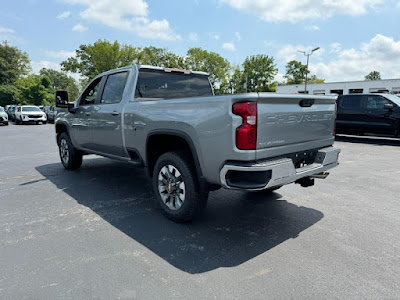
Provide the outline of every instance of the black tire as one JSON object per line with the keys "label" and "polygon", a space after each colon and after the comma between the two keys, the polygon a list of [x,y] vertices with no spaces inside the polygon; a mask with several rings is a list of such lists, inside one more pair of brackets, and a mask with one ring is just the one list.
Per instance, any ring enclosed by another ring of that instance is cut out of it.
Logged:
{"label": "black tire", "polygon": [[6,122],[5,125],[8,126],[9,124],[10,123]]}
{"label": "black tire", "polygon": [[[69,136],[66,132],[62,132],[64,133],[61,133],[58,139],[59,152],[61,161],[66,170],[74,170],[78,169],[81,165],[82,163],[82,154],[73,146]],[[66,145],[67,147],[64,146]]]}
{"label": "black tire", "polygon": [[44,126],[47,122],[46,121],[42,121],[42,123]]}
{"label": "black tire", "polygon": [[[178,222],[186,222],[190,221],[197,215],[201,213],[206,206],[208,197],[208,192],[201,189],[197,175],[195,166],[191,157],[186,151],[177,151],[175,152],[168,152],[160,156],[157,161],[153,170],[153,188],[157,202],[161,207],[165,215],[172,220]],[[167,173],[174,176],[168,177]],[[167,168],[168,172],[164,169]]]}

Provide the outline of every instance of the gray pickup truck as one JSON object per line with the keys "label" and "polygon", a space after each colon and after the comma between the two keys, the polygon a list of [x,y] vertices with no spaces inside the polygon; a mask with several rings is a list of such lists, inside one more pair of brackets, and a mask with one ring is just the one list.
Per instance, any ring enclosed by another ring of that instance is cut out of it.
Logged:
{"label": "gray pickup truck", "polygon": [[206,206],[208,192],[223,187],[229,189],[269,192],[286,184],[296,182],[306,187],[314,184],[314,178],[324,178],[328,175],[327,170],[338,165],[339,149],[333,147],[335,131],[336,107],[336,96],[322,96],[295,94],[255,93],[214,96],[207,73],[148,66],[135,65],[102,73],[93,79],[74,103],[69,103],[67,91],[56,91],[56,106],[60,108],[56,118],[55,127],[61,161],[66,169],[72,170],[80,168],[84,154],[95,154],[127,162],[144,168],[152,179],[155,196],[162,209],[169,218],[180,222],[189,221]]}

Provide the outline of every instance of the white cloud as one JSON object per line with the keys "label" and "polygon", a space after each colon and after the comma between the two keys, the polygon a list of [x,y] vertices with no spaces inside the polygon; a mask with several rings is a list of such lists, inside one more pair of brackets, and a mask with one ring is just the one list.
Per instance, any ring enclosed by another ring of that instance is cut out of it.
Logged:
{"label": "white cloud", "polygon": [[7,28],[0,26],[0,33],[3,34],[7,34],[14,33],[14,30],[9,28]]}
{"label": "white cloud", "polygon": [[222,48],[225,50],[231,51],[235,51],[236,49],[234,44],[232,43],[231,43],[225,42],[227,43],[223,43]]}
{"label": "white cloud", "polygon": [[59,71],[61,70],[60,64],[52,61],[31,61],[31,64],[33,73],[38,74],[39,74],[39,71],[43,68],[53,69]]}
{"label": "white cloud", "polygon": [[339,50],[336,59],[332,60],[329,62],[320,62],[316,64],[310,64],[310,70],[312,74],[316,74],[318,77],[325,78],[329,81],[363,80],[365,75],[374,70],[379,71],[383,78],[400,78],[400,68],[394,67],[400,65],[400,40],[396,42],[393,38],[378,34],[369,41],[369,42],[361,44],[357,50],[353,48],[349,49]]}
{"label": "white cloud", "polygon": [[62,50],[58,51],[47,51],[45,52],[48,56],[53,58],[60,59],[64,60],[70,57],[76,56],[75,55],[75,51],[69,51]]}
{"label": "white cloud", "polygon": [[330,45],[331,51],[329,52],[334,53],[336,53],[340,52],[342,48],[341,49],[341,44],[339,43],[333,43]]}
{"label": "white cloud", "polygon": [[87,31],[85,30],[89,29],[81,24],[75,24],[77,25],[73,26],[72,30],[75,31],[80,31],[78,32]]}
{"label": "white cloud", "polygon": [[[41,60],[43,61],[31,61],[32,70],[34,74],[39,74],[40,70],[43,68],[52,69],[58,71],[62,71],[60,63],[55,61]],[[77,73],[67,72],[68,76],[70,76],[74,78],[74,79],[78,81],[83,78],[82,77],[81,75]],[[46,53],[51,52],[53,51],[46,51]]]}
{"label": "white cloud", "polygon": [[56,16],[58,17],[55,18],[61,19],[65,19],[69,17],[71,13],[70,11],[65,11],[60,14]]}
{"label": "white cloud", "polygon": [[235,32],[235,35],[236,39],[238,42],[242,40],[242,38],[239,32]]}
{"label": "white cloud", "polygon": [[214,34],[213,37],[215,40],[219,40],[220,38],[221,37],[217,34]]}
{"label": "white cloud", "polygon": [[278,72],[274,79],[274,80],[279,82],[282,83],[280,82],[285,82],[286,80],[284,77],[285,74],[281,73]]}
{"label": "white cloud", "polygon": [[319,26],[315,25],[307,25],[309,26],[305,26],[305,30],[310,31],[316,31],[320,30]]}
{"label": "white cloud", "polygon": [[72,4],[80,4],[85,6],[84,10],[80,12],[81,18],[88,21],[92,21],[101,23],[112,28],[134,32],[134,33],[143,38],[167,40],[176,40],[180,39],[180,36],[174,33],[170,27],[169,23],[166,19],[158,20],[150,20],[148,17],[148,4],[143,0],[99,0],[95,1],[89,0],[65,0]]}
{"label": "white cloud", "polygon": [[195,42],[198,41],[198,34],[196,33],[191,33],[190,32],[189,37],[190,40]]}
{"label": "white cloud", "polygon": [[245,0],[218,0],[222,3],[225,3],[238,10],[253,13],[263,20],[269,22],[295,22],[308,19],[322,19],[331,17],[335,15],[348,15],[352,16],[366,14],[369,9],[374,9],[375,6],[384,2],[384,0],[359,0],[355,1],[345,0],[327,0],[323,1],[317,0],[287,0],[283,1],[267,0],[255,0],[251,1]]}

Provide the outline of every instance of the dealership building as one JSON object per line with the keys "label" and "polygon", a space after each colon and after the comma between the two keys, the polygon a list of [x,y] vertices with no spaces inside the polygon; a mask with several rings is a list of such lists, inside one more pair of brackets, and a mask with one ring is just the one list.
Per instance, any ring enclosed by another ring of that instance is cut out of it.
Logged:
{"label": "dealership building", "polygon": [[[307,93],[317,95],[325,95],[334,93],[339,95],[344,94],[365,93],[369,93],[386,92],[396,94],[400,94],[400,79],[389,79],[385,80],[361,81],[336,82],[326,83],[311,84],[307,84]],[[286,85],[278,85],[277,89],[277,93],[304,93],[305,86],[303,82],[302,84]]]}

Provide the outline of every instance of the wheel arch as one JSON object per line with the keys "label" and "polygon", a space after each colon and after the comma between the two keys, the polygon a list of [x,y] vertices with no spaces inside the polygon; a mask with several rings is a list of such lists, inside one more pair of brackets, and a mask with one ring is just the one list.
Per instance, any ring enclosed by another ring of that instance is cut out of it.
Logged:
{"label": "wheel arch", "polygon": [[[197,151],[193,141],[189,135],[183,132],[175,130],[153,130],[148,134],[146,142],[146,165],[148,169],[149,175],[152,176],[154,166],[158,158],[163,154],[170,151],[183,150],[188,150],[193,160],[199,180],[203,181],[204,179],[201,168]],[[164,145],[165,142],[169,142],[168,145]]]}
{"label": "wheel arch", "polygon": [[56,136],[57,142],[59,137],[63,132],[66,132],[70,137],[68,127],[66,123],[60,122],[62,123],[57,123],[55,127],[56,132]]}

